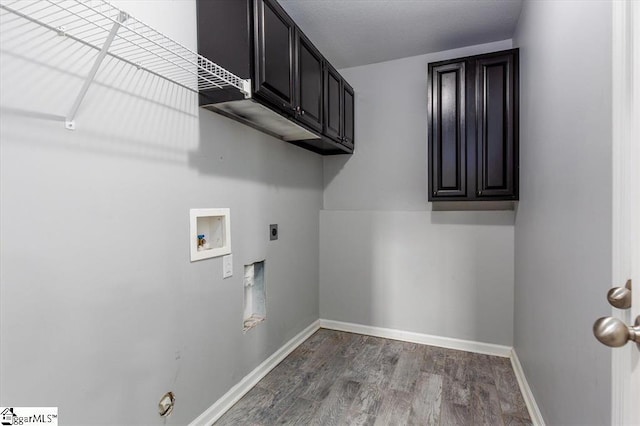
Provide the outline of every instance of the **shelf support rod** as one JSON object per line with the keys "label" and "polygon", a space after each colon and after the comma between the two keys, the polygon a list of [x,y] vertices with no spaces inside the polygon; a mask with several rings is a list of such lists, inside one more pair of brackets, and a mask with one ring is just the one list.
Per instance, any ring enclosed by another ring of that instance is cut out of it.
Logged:
{"label": "shelf support rod", "polygon": [[65,122],[65,128],[69,130],[75,130],[75,123],[74,119],[81,104],[90,86],[94,79],[101,64],[108,53],[110,47],[122,23],[128,19],[128,15],[124,12],[120,12],[117,22],[114,22],[110,32],[91,69],[83,84],[82,88],[78,94],[74,103],[66,117]]}
{"label": "shelf support rod", "polygon": [[244,95],[246,99],[248,99],[252,97],[251,84],[251,79],[246,79],[248,80],[242,80],[242,86],[241,91]]}

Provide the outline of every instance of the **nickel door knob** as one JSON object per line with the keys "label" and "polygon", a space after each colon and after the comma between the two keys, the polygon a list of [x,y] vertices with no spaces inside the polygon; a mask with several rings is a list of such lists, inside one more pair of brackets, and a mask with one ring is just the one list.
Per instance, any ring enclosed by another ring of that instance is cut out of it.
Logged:
{"label": "nickel door knob", "polygon": [[593,330],[595,336],[602,344],[612,347],[619,347],[624,346],[629,340],[640,344],[640,316],[638,316],[635,321],[635,326],[628,326],[619,319],[611,317],[606,317],[600,318],[594,323]]}
{"label": "nickel door knob", "polygon": [[607,297],[610,304],[615,307],[621,309],[628,309],[631,307],[632,301],[631,280],[627,280],[625,287],[615,287],[609,290]]}

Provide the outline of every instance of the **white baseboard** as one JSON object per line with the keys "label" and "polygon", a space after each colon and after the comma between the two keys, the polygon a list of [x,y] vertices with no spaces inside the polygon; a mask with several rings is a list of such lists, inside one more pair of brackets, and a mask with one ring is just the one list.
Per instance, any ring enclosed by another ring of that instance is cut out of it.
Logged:
{"label": "white baseboard", "polygon": [[330,320],[320,319],[320,327],[335,330],[355,333],[422,344],[472,352],[503,357],[510,357],[512,348],[507,346],[445,337],[431,335],[413,332],[364,325]]}
{"label": "white baseboard", "polygon": [[536,402],[521,365],[518,357],[514,349],[512,349],[510,358],[514,372],[527,407],[533,424],[535,426],[546,426],[540,410]]}
{"label": "white baseboard", "polygon": [[208,426],[215,422],[274,368],[295,349],[321,327],[318,319],[290,340],[246,376],[198,417],[190,423],[190,426]]}

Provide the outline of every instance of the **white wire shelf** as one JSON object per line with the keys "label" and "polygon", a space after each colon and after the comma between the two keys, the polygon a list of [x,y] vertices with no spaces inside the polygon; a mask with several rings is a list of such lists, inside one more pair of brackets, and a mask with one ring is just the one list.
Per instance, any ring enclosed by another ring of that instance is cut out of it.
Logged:
{"label": "white wire shelf", "polygon": [[54,31],[59,35],[71,38],[100,52],[90,73],[75,103],[67,117],[67,128],[73,129],[73,119],[81,102],[103,59],[108,55],[130,64],[195,92],[206,90],[228,88],[235,88],[250,98],[250,80],[244,80],[204,57],[196,53],[104,0],[0,0],[0,8],[3,13],[10,13]]}

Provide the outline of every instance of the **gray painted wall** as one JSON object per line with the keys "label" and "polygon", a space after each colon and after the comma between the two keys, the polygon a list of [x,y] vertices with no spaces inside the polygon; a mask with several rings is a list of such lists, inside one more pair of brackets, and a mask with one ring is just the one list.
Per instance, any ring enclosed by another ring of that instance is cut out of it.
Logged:
{"label": "gray painted wall", "polygon": [[341,70],[344,77],[353,85],[356,95],[356,153],[350,157],[328,157],[324,159],[324,204],[320,224],[320,314],[321,318],[505,345],[512,345],[513,303],[513,212],[432,212],[427,199],[427,102],[426,83],[427,63],[434,61],[511,48],[511,40]]}
{"label": "gray painted wall", "polygon": [[320,304],[321,318],[456,338],[511,346],[512,338],[513,294],[513,239],[512,212],[475,212],[325,211],[320,214],[321,243]]}
{"label": "gray painted wall", "polygon": [[521,49],[521,175],[520,198],[515,227],[515,348],[547,424],[610,424],[611,352],[592,337],[591,328],[594,320],[610,311],[605,299],[611,276],[611,3],[598,1],[566,2],[527,1],[524,6],[513,43]]}
{"label": "gray painted wall", "polygon": [[[321,157],[199,108],[194,94],[111,59],[104,64],[77,115],[77,131],[66,131],[60,118],[69,108],[91,64],[92,54],[49,32],[3,25],[1,50],[1,172],[0,365],[0,404],[4,406],[59,406],[61,424],[165,424],[156,410],[161,394],[172,389],[177,397],[177,407],[166,424],[185,424],[194,419],[268,356],[318,318],[319,224],[323,185]],[[234,277],[222,280],[222,258],[189,263],[189,208],[230,207]],[[195,1],[123,2],[116,3],[142,20],[195,49]],[[243,264],[266,258],[267,320],[246,334],[242,334]],[[268,224],[279,223],[280,240],[268,242]]]}

